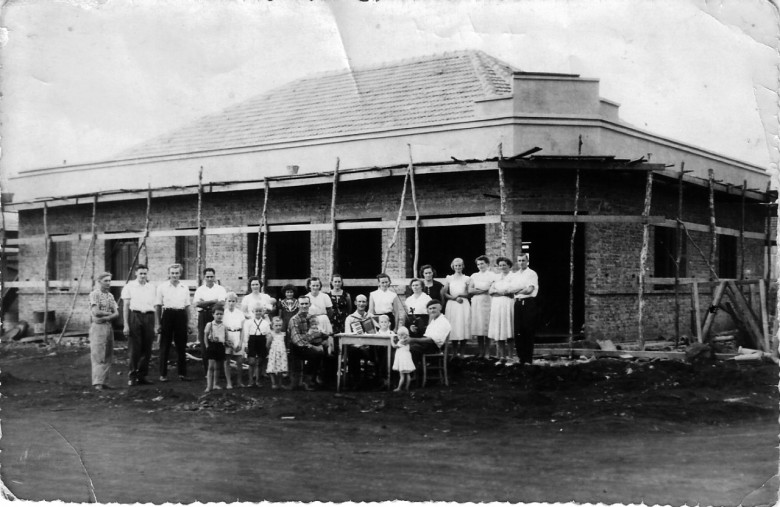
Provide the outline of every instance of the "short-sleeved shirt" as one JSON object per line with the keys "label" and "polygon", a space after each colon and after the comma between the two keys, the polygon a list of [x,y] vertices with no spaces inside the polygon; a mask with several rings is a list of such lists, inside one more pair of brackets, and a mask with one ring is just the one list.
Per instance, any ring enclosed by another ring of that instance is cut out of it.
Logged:
{"label": "short-sleeved shirt", "polygon": [[256,295],[253,293],[249,293],[244,296],[241,301],[240,306],[241,311],[250,317],[253,315],[253,311],[256,305],[260,304],[264,310],[268,311],[273,308],[272,298],[268,294],[262,293]]}
{"label": "short-sleeved shirt", "polygon": [[[215,300],[224,302],[226,299],[226,289],[220,285],[215,283],[210,289],[206,284],[199,286],[196,290],[193,297],[193,302],[196,306],[199,302]],[[198,307],[197,311],[203,311],[203,308]]]}
{"label": "short-sleeved shirt", "polygon": [[183,309],[190,305],[190,296],[188,287],[181,283],[174,286],[170,281],[167,281],[158,286],[157,291],[156,305],[160,305],[164,308],[177,309]]}
{"label": "short-sleeved shirt", "polygon": [[153,312],[156,299],[156,288],[150,283],[141,284],[136,280],[132,280],[123,287],[120,298],[125,301],[131,311],[146,312]]}
{"label": "short-sleeved shirt", "polygon": [[98,289],[90,293],[89,296],[90,308],[93,306],[97,306],[98,311],[114,313],[118,308],[115,298],[110,292]]}
{"label": "short-sleeved shirt", "polygon": [[311,315],[323,315],[327,314],[327,308],[332,308],[332,301],[329,295],[325,293],[321,292],[315,297],[310,291],[306,296],[309,298],[311,305],[308,313]]}
{"label": "short-sleeved shirt", "polygon": [[512,275],[512,279],[510,287],[514,290],[521,290],[530,286],[534,287],[532,294],[515,294],[515,299],[522,299],[536,297],[538,293],[539,287],[538,276],[536,272],[529,268],[524,269],[526,270],[514,272]]}
{"label": "short-sleeved shirt", "polygon": [[424,334],[425,337],[430,338],[441,348],[451,330],[451,325],[444,315],[441,315],[437,318],[429,322]]}
{"label": "short-sleeved shirt", "polygon": [[370,299],[374,302],[373,309],[375,314],[385,314],[394,312],[394,302],[397,297],[396,293],[390,289],[386,290],[378,289],[369,293]]}
{"label": "short-sleeved shirt", "polygon": [[423,292],[422,291],[418,297],[413,294],[407,297],[405,301],[405,305],[407,309],[410,314],[419,315],[427,315],[427,304],[432,298]]}

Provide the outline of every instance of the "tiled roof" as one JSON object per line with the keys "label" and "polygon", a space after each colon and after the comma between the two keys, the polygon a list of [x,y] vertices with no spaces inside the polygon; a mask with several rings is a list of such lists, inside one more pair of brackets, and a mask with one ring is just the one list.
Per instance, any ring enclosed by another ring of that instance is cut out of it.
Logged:
{"label": "tiled roof", "polygon": [[338,135],[366,133],[381,130],[445,123],[473,119],[476,100],[511,95],[512,72],[519,70],[481,51],[459,51],[386,64],[370,68],[320,74],[293,82],[198,120],[189,125],[131,148],[118,155],[117,159],[124,159],[170,155],[236,148]]}

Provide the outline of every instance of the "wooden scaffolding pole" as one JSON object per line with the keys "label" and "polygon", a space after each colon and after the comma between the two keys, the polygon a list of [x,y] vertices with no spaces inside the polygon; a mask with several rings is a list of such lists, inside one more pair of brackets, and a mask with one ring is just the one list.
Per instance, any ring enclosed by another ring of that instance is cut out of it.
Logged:
{"label": "wooden scaffolding pole", "polygon": [[338,247],[337,234],[336,209],[337,195],[337,190],[339,175],[340,160],[337,156],[333,179],[332,188],[331,211],[331,235],[330,258],[330,275],[331,275],[337,272],[337,251]]}
{"label": "wooden scaffolding pole", "polygon": [[693,239],[690,235],[684,222],[678,219],[678,223],[682,226],[683,231],[685,234],[689,243],[693,245],[701,257],[703,261],[708,268],[710,272],[710,281],[718,281],[719,279],[718,275],[714,268],[710,263],[709,260],[703,251]]}
{"label": "wooden scaffolding pole", "polygon": [[[717,250],[716,218],[715,216],[714,179],[714,171],[711,167],[708,171],[709,205],[710,217],[710,227],[711,245],[709,263],[711,269],[714,269],[716,260]],[[712,282],[715,278],[711,278]]]}
{"label": "wooden scaffolding pole", "polygon": [[148,238],[151,224],[150,217],[151,202],[152,196],[152,190],[150,182],[148,185],[147,199],[146,214],[145,234],[143,243],[144,253],[144,264],[149,268],[148,255],[148,250],[146,240]]}
{"label": "wooden scaffolding pole", "polygon": [[[2,233],[0,247],[1,248],[0,255],[0,301],[4,302],[8,289],[6,285],[7,266],[8,262],[7,241],[7,235],[5,217],[5,202],[4,204],[1,194],[0,196],[0,218],[2,230],[0,234]],[[3,317],[1,314],[0,318]]]}
{"label": "wooden scaffolding pole", "polygon": [[198,180],[197,209],[197,230],[198,230],[196,247],[197,253],[196,267],[197,271],[197,285],[200,286],[202,282],[202,257],[203,235],[202,210],[203,182],[202,184],[203,167],[200,165]]}
{"label": "wooden scaffolding pole", "polygon": [[740,270],[739,279],[743,280],[745,277],[745,246],[744,242],[745,224],[745,209],[746,193],[747,181],[743,180],[741,195],[741,215],[739,237],[740,259]]}
{"label": "wooden scaffolding pole", "polygon": [[[92,230],[89,239],[89,245],[86,253],[84,256],[84,264],[81,265],[81,273],[79,273],[79,280],[73,293],[73,298],[70,303],[70,310],[68,313],[68,317],[63,325],[59,336],[56,341],[57,345],[59,345],[68,329],[68,324],[70,324],[70,319],[73,318],[73,312],[76,308],[76,302],[79,296],[79,291],[81,291],[81,283],[84,279],[84,275],[87,270],[87,262],[89,262],[90,252],[95,250],[95,243],[97,240],[97,234],[95,234],[95,214],[97,211],[97,206],[92,206]],[[94,198],[97,199],[97,194]]]}
{"label": "wooden scaffolding pole", "polygon": [[145,249],[146,242],[149,235],[150,229],[150,207],[151,189],[149,189],[149,193],[147,198],[147,202],[145,222],[145,228],[143,237],[141,243],[136,250],[136,252],[130,266],[126,279],[126,283],[128,283],[132,280],[133,276],[133,271],[135,267],[142,249]]}
{"label": "wooden scaffolding pole", "polygon": [[99,194],[96,193],[93,197],[92,222],[91,225],[91,233],[93,244],[91,259],[91,282],[90,291],[94,289],[95,284],[96,266],[97,235],[96,224],[96,211],[98,200]]}
{"label": "wooden scaffolding pole", "polygon": [[[640,350],[644,350],[645,342],[643,328],[643,316],[645,303],[644,298],[644,282],[648,252],[649,236],[649,223],[645,221],[643,228],[642,245],[640,255],[639,282],[638,297],[638,343]],[[645,219],[649,217],[651,204],[653,179],[653,172],[648,170],[647,174],[643,213],[642,215]]]}
{"label": "wooden scaffolding pole", "polygon": [[261,287],[266,287],[266,277],[267,271],[266,269],[268,234],[267,203],[270,187],[268,180],[266,179],[264,183],[265,192],[263,218],[262,220],[263,224],[263,236],[261,260],[262,264],[260,277],[261,281]]}
{"label": "wooden scaffolding pole", "polygon": [[502,143],[499,143],[498,148],[499,155],[498,168],[499,186],[500,208],[500,228],[501,250],[501,255],[507,257],[507,233],[505,220],[507,203],[506,202],[506,190],[504,170],[501,165],[501,161],[503,160],[503,156]]}
{"label": "wooden scaffolding pole", "polygon": [[49,238],[47,218],[48,212],[48,207],[46,202],[44,202],[43,211],[43,228],[45,249],[44,264],[44,275],[43,300],[44,304],[43,327],[43,335],[44,343],[48,342],[48,334],[47,330],[48,324],[48,299],[49,277],[50,236]]}
{"label": "wooden scaffolding pole", "polygon": [[[764,278],[766,282],[766,287],[769,288],[771,283],[770,279],[772,270],[770,265],[772,257],[771,254],[771,241],[772,237],[771,224],[771,220],[773,216],[773,203],[771,195],[771,181],[767,183],[765,194],[765,198],[767,206],[767,213],[765,221],[765,257]],[[778,307],[780,310],[780,298],[778,298]]]}
{"label": "wooden scaffolding pole", "polygon": [[[255,254],[254,276],[260,276],[261,258],[261,243],[264,244],[265,238],[263,237],[265,228],[267,228],[267,209],[269,190],[269,184],[267,178],[264,181],[264,194],[263,205],[260,223],[259,222],[257,233],[257,238]],[[261,276],[261,281],[262,287],[265,287],[265,283],[264,276]],[[262,265],[264,268],[265,258],[262,256]]]}
{"label": "wooden scaffolding pole", "polygon": [[413,270],[414,276],[418,276],[419,251],[420,237],[420,216],[417,202],[416,193],[415,178],[414,180],[415,172],[412,154],[411,145],[407,143],[409,155],[409,174],[411,194],[415,216],[415,225],[414,229],[415,233],[415,239],[413,263]]}
{"label": "wooden scaffolding pole", "polygon": [[681,224],[683,216],[683,179],[685,172],[685,161],[681,162],[681,169],[678,178],[678,204],[677,211],[676,234],[675,276],[675,282],[674,286],[675,296],[675,346],[679,345],[680,333],[680,280],[683,246],[683,238]]}
{"label": "wooden scaffolding pole", "polygon": [[574,318],[573,314],[574,300],[574,274],[575,240],[577,229],[577,223],[576,218],[578,214],[579,197],[580,189],[580,170],[578,166],[576,170],[575,183],[575,187],[574,206],[573,213],[575,220],[572,226],[572,231],[570,239],[569,262],[569,306],[568,310],[569,316],[569,347],[573,349],[574,333]]}
{"label": "wooden scaffolding pole", "polygon": [[400,204],[395,226],[392,238],[385,252],[381,271],[386,272],[388,262],[390,253],[396,242],[404,209],[407,183],[410,177],[411,164],[407,169],[403,183]]}

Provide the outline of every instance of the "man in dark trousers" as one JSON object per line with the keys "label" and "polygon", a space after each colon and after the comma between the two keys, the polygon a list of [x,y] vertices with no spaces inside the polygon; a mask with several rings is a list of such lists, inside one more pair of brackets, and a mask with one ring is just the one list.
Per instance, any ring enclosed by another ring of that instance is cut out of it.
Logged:
{"label": "man in dark trousers", "polygon": [[514,323],[515,345],[520,364],[532,364],[538,311],[536,302],[539,286],[537,273],[529,267],[530,253],[524,252],[517,255],[517,262],[519,269],[514,275],[514,285],[517,289],[514,298]]}
{"label": "man in dark trousers", "polygon": [[132,386],[136,385],[153,384],[146,377],[148,373],[148,368],[152,353],[152,345],[155,339],[155,311],[156,291],[154,286],[148,282],[148,268],[140,263],[135,269],[136,279],[131,281],[122,288],[121,297],[123,304],[123,319],[124,323],[123,334],[128,340],[129,367],[128,380],[128,385]]}
{"label": "man in dark trousers", "polygon": [[172,342],[176,346],[178,372],[180,381],[188,381],[186,363],[186,346],[190,330],[189,321],[190,297],[189,288],[180,282],[182,268],[180,264],[173,264],[168,267],[169,280],[158,286],[155,308],[155,324],[156,332],[161,335],[160,342],[160,382],[167,382],[167,361]]}

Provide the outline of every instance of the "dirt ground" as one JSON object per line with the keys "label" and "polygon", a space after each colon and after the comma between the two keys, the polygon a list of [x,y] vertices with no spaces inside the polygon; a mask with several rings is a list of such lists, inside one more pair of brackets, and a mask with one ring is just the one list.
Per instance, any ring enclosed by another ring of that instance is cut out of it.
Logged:
{"label": "dirt ground", "polygon": [[[116,354],[111,391],[95,392],[89,387],[89,349],[82,344],[53,350],[35,345],[0,344],[1,419],[0,476],[9,492],[18,499],[117,502],[349,501],[413,500],[612,503],[732,505],[775,505],[778,491],[778,368],[772,363],[709,362],[693,365],[677,361],[601,359],[558,366],[508,367],[474,359],[453,359],[450,387],[432,385],[405,395],[375,390],[345,391],[273,391],[267,386],[203,394],[204,381],[126,387],[125,351]],[[190,372],[201,373],[199,363],[189,362]]]}

